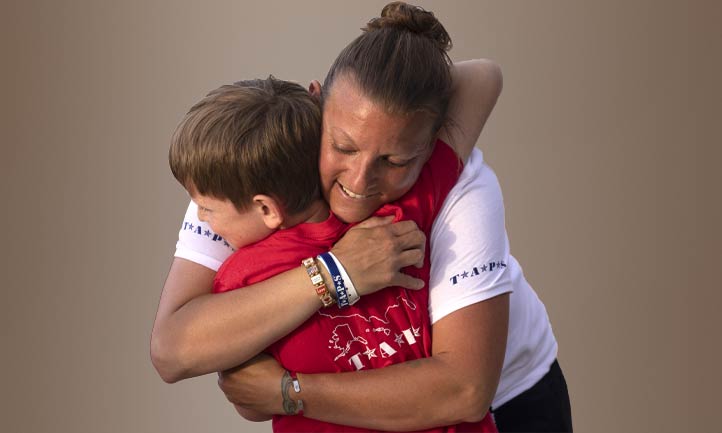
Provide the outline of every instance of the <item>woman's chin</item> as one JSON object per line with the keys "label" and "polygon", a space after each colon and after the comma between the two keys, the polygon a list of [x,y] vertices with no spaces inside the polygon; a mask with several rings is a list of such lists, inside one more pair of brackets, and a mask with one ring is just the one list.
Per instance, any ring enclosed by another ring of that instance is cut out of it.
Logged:
{"label": "woman's chin", "polygon": [[356,223],[364,220],[371,216],[383,204],[376,200],[360,200],[351,198],[344,195],[338,188],[330,193],[329,202],[331,210],[339,219],[345,223]]}
{"label": "woman's chin", "polygon": [[332,201],[331,208],[332,212],[343,222],[348,224],[357,223],[366,219],[371,216],[376,209],[368,209],[367,207],[355,206],[346,206],[342,205],[334,206]]}

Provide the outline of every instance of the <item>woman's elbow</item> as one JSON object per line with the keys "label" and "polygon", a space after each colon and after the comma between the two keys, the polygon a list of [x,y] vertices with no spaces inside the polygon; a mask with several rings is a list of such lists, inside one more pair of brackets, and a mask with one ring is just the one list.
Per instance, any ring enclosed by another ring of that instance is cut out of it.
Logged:
{"label": "woman's elbow", "polygon": [[494,394],[489,392],[488,387],[478,383],[468,383],[462,393],[458,394],[457,406],[460,411],[456,414],[458,417],[458,422],[474,423],[482,420],[490,409]]}
{"label": "woman's elbow", "polygon": [[167,338],[154,333],[151,338],[150,353],[151,361],[154,367],[163,381],[167,383],[174,383],[179,381],[188,377],[181,361],[182,357],[180,354],[179,345],[169,342]]}
{"label": "woman's elbow", "polygon": [[480,76],[483,77],[484,82],[486,83],[487,91],[494,94],[498,97],[502,90],[503,86],[503,73],[500,65],[492,60],[486,59],[480,59],[478,71]]}

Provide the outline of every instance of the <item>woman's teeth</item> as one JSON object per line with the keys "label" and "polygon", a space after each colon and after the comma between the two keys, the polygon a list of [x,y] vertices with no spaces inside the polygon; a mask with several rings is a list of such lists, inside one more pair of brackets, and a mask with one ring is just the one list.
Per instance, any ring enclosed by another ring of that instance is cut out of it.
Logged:
{"label": "woman's teeth", "polygon": [[360,199],[369,197],[371,196],[357,194],[349,190],[343,186],[344,185],[339,184],[342,190],[350,197]]}

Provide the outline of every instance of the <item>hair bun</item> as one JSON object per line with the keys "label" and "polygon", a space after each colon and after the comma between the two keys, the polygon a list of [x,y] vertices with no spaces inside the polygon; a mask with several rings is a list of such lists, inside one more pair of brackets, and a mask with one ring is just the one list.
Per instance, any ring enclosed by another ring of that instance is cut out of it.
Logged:
{"label": "hair bun", "polygon": [[368,32],[385,28],[393,28],[422,35],[434,41],[442,51],[446,51],[450,50],[452,46],[451,38],[443,26],[434,15],[433,13],[418,6],[410,5],[403,2],[398,1],[387,4],[382,10],[381,16],[373,19],[369,21],[363,31]]}

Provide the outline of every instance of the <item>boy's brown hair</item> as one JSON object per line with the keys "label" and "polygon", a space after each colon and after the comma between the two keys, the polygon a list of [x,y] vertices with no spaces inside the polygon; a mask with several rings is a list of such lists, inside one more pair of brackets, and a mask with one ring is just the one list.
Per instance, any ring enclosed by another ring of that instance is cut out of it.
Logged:
{"label": "boy's brown hair", "polygon": [[290,216],[302,211],[320,197],[318,164],[321,129],[321,113],[319,103],[303,86],[269,76],[268,79],[246,80],[223,86],[213,91],[190,109],[173,134],[169,154],[170,167],[175,177],[187,190],[222,199],[228,199],[240,210],[246,210],[251,204],[254,194],[270,195],[279,201]]}

